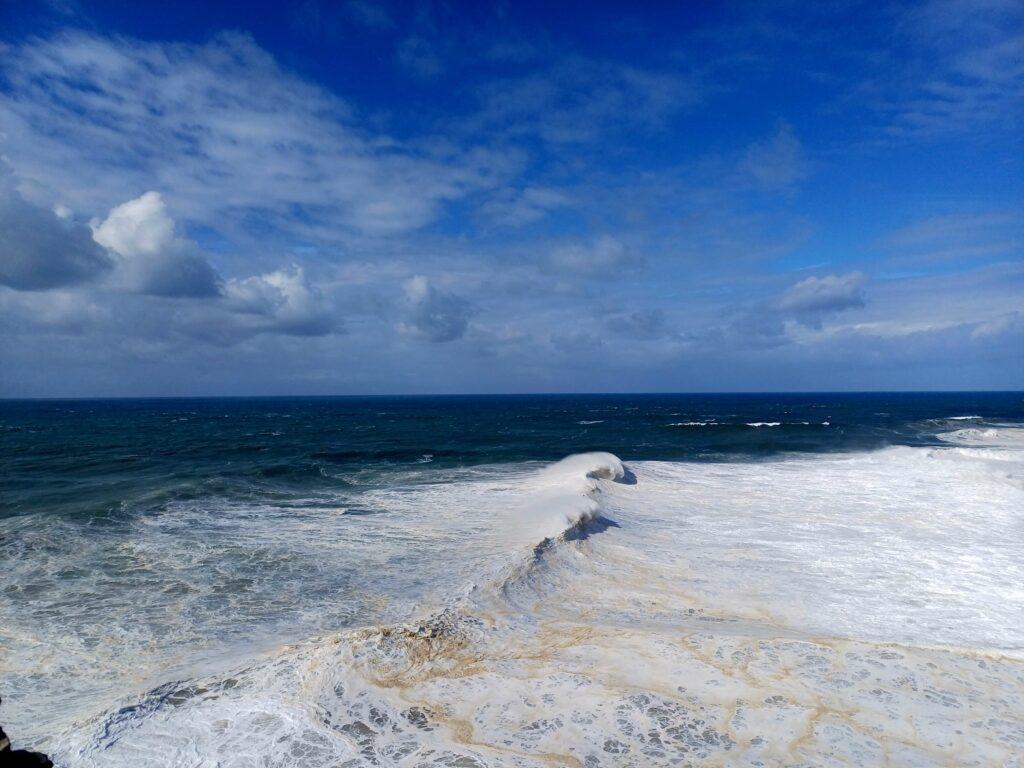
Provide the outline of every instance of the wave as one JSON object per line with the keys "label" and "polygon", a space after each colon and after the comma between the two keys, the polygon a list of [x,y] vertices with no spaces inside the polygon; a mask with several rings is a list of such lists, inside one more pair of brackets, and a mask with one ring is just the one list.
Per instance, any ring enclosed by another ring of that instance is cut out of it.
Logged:
{"label": "wave", "polygon": [[[633,476],[616,455],[598,452],[569,456],[531,475],[521,489],[527,498],[512,520],[526,546],[496,565],[492,574],[422,620],[347,630],[288,647],[226,675],[169,683],[153,690],[140,701],[109,712],[55,740],[50,749],[77,765],[130,765],[145,757],[148,764],[174,766],[185,758],[181,750],[155,756],[147,744],[165,741],[179,731],[191,732],[194,743],[186,750],[193,756],[205,751],[222,755],[225,766],[271,761],[283,742],[293,751],[299,743],[309,765],[328,765],[344,759],[370,758],[364,764],[391,763],[396,743],[427,759],[415,764],[490,765],[490,761],[473,763],[489,750],[465,749],[456,724],[438,707],[396,706],[392,693],[431,681],[460,678],[480,669],[482,659],[492,654],[494,643],[519,643],[508,627],[498,628],[491,612],[510,605],[508,594],[542,561],[544,553],[575,540],[602,517],[599,499],[606,483],[632,483]],[[305,710],[312,701],[320,719],[338,731],[310,742]],[[244,732],[247,748],[233,754],[223,729]],[[220,715],[221,730],[214,736],[205,725]],[[455,731],[445,736],[430,736],[441,724]],[[303,691],[303,702],[288,702],[296,687]],[[261,713],[258,728],[245,712]],[[266,711],[270,700],[279,717]]]}
{"label": "wave", "polygon": [[987,427],[973,427],[941,433],[935,436],[941,441],[965,446],[995,448],[1024,448],[1024,430],[1018,425],[996,425]]}
{"label": "wave", "polygon": [[593,452],[571,455],[545,468],[538,473],[529,490],[529,500],[518,516],[516,524],[534,532],[535,544],[562,536],[593,521],[600,515],[601,509],[597,497],[600,493],[600,481],[625,482],[629,474],[618,457],[610,453]]}
{"label": "wave", "polygon": [[[733,463],[623,462],[611,453],[576,454],[528,475],[515,468],[486,482],[509,490],[507,549],[464,594],[452,595],[421,619],[346,630],[276,650],[228,673],[174,683],[81,729],[56,745],[68,766],[216,764],[229,768],[246,765],[547,766],[822,763],[880,764],[888,753],[908,764],[1002,762],[1012,759],[1020,737],[1011,726],[1024,705],[1024,658],[1010,647],[1020,633],[1013,587],[1020,560],[1005,544],[1019,517],[1020,491],[998,483],[987,464],[967,460],[952,446]],[[952,747],[946,735],[967,719],[974,724]],[[906,730],[906,713],[930,727]]]}

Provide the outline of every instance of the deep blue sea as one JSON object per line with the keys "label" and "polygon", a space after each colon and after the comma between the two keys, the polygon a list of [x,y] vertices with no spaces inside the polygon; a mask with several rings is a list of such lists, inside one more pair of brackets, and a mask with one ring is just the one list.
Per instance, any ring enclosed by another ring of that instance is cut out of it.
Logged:
{"label": "deep blue sea", "polygon": [[875,393],[871,394],[600,395],[93,400],[76,401],[0,401],[0,516],[41,513],[98,518],[143,512],[172,500],[210,492],[212,486],[248,496],[337,487],[346,471],[381,472],[428,463],[438,469],[489,463],[557,460],[570,454],[604,449],[625,459],[682,460],[754,459],[789,452],[820,452],[875,449],[889,445],[934,445],[951,415],[1024,423],[1024,395],[1017,393]]}
{"label": "deep blue sea", "polygon": [[[1,401],[0,417],[0,722],[29,745],[49,749],[65,765],[675,765],[683,754],[747,764],[849,753],[869,762],[874,744],[905,744],[908,766],[960,754],[934,742],[949,712],[900,688],[900,674],[940,688],[974,717],[1024,721],[1024,664],[1014,660],[1024,641],[1024,502],[1024,393],[710,394]],[[760,653],[742,638],[800,638],[821,648],[774,645],[763,663],[807,672],[725,681],[697,658]],[[897,666],[838,687],[824,671],[829,653],[871,655],[888,642],[905,649]],[[806,719],[826,695],[873,723],[861,741],[842,730],[848,723],[824,723],[796,748]],[[977,728],[965,748],[996,760],[1024,746],[1020,730]],[[889,724],[873,689],[888,691],[931,724],[912,738]],[[997,686],[974,668],[977,653],[1005,656]],[[772,728],[733,723],[736,700]],[[772,696],[782,696],[793,711],[756,709]],[[635,671],[638,663],[675,682],[667,687]],[[964,657],[932,659],[933,647],[958,648]],[[932,664],[942,668],[946,683],[924,680]]]}

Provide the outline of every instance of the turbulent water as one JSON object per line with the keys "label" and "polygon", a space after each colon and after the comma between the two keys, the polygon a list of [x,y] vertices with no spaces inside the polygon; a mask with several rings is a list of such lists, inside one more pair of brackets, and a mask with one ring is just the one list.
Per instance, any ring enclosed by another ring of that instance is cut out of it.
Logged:
{"label": "turbulent water", "polygon": [[775,765],[1022,766],[1024,751],[1024,394],[645,396],[0,402],[0,720],[17,745],[45,750],[62,766],[582,766]]}

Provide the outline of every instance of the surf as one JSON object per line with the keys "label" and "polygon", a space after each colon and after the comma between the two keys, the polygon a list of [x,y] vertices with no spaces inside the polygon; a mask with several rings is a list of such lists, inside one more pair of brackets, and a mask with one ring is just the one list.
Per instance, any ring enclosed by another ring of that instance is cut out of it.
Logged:
{"label": "surf", "polygon": [[[305,765],[622,765],[674,765],[685,759],[712,764],[817,760],[827,755],[860,764],[936,765],[949,760],[990,764],[1011,759],[1018,747],[1014,732],[1003,727],[1024,711],[1024,651],[1013,554],[996,555],[983,574],[957,553],[997,551],[1020,516],[1022,493],[952,444],[947,448],[890,448],[868,453],[718,463],[622,462],[612,454],[585,454],[505,477],[508,528],[499,535],[508,547],[462,592],[413,621],[344,630],[278,649],[224,675],[187,681],[155,691],[142,702],[106,715],[58,745],[57,752],[74,765],[173,764],[194,755],[214,756],[221,765],[282,764],[300,754]],[[934,557],[946,562],[941,592],[922,605],[891,585],[909,580],[928,593]],[[948,495],[970,479],[978,498],[966,506]],[[979,586],[992,592],[992,605],[971,614]],[[954,743],[947,734],[966,718],[977,724]],[[902,482],[905,496],[889,500],[876,492]],[[991,447],[1020,462],[1016,450],[989,436]],[[904,570],[886,574],[892,563],[894,550],[905,560]]]}

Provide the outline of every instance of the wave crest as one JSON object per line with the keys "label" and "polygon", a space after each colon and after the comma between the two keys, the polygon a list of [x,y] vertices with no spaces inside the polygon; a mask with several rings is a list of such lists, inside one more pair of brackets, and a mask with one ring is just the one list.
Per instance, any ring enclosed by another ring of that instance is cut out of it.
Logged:
{"label": "wave crest", "polygon": [[938,434],[937,438],[943,442],[966,446],[990,448],[1006,448],[1017,449],[1024,448],[1024,429],[1016,425],[995,425],[997,426],[976,427],[966,428]]}
{"label": "wave crest", "polygon": [[536,477],[530,497],[517,519],[515,524],[528,526],[535,532],[534,543],[559,537],[600,517],[601,508],[597,499],[602,481],[627,482],[629,474],[619,458],[605,451],[571,455],[543,469]]}

